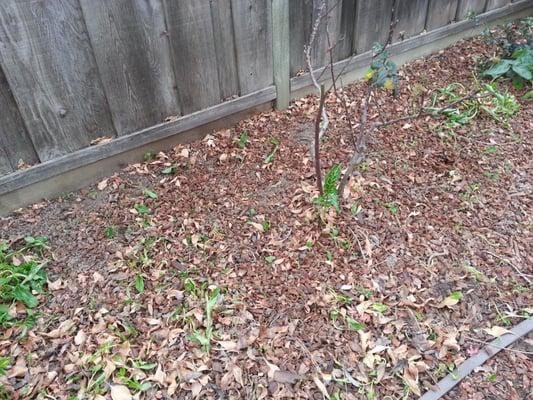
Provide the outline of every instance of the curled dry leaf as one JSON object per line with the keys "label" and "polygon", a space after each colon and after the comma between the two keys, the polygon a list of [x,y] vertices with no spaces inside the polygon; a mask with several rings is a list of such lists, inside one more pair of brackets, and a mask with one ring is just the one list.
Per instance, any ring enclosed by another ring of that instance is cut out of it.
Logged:
{"label": "curled dry leaf", "polygon": [[73,321],[69,319],[60,323],[59,327],[53,330],[48,333],[43,333],[43,335],[48,337],[51,338],[57,338],[65,336],[74,326],[75,325],[74,321]]}
{"label": "curled dry leaf", "polygon": [[482,329],[486,332],[486,333],[492,336],[497,338],[505,334],[510,333],[512,333],[510,331],[502,327],[496,326],[492,326],[494,327]]}
{"label": "curled dry leaf", "polygon": [[111,396],[112,400],[132,400],[133,398],[129,390],[126,386],[122,385],[114,385],[112,386],[111,387]]}

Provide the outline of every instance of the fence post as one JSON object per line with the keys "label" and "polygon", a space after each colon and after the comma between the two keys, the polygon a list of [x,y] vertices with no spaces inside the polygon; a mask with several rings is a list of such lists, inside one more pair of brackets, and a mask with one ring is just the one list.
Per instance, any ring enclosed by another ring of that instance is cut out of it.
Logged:
{"label": "fence post", "polygon": [[289,0],[272,0],[272,39],[273,61],[273,68],[274,82],[277,94],[276,105],[276,109],[284,109],[289,106],[290,98],[290,53],[289,14]]}

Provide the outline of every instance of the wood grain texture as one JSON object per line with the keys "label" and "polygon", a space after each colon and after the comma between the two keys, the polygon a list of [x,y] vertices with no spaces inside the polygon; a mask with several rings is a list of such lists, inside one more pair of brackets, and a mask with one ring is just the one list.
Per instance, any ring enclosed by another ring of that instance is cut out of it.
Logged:
{"label": "wood grain texture", "polygon": [[458,0],[430,0],[426,22],[426,30],[428,31],[439,28],[443,26],[447,25],[453,22],[455,18],[457,12]]}
{"label": "wood grain texture", "polygon": [[511,0],[487,0],[487,3],[486,10],[492,10],[498,8],[503,7],[511,3]]}
{"label": "wood grain texture", "polygon": [[290,40],[289,35],[289,3],[284,0],[272,0],[272,25],[273,37],[272,41],[273,49],[273,65],[274,83],[276,87],[277,98],[276,99],[276,109],[284,109],[288,107],[290,102],[290,48],[289,44]]}
{"label": "wood grain texture", "polygon": [[356,9],[356,0],[342,0],[342,3],[340,11],[340,20],[338,28],[337,41],[334,51],[334,61],[338,61],[350,57],[353,53],[353,47],[354,33]]}
{"label": "wood grain texture", "polygon": [[306,63],[304,53],[304,46],[308,43],[311,31],[313,20],[313,0],[290,0],[289,5],[290,33],[290,71],[291,77],[306,69]]}
{"label": "wood grain texture", "polygon": [[20,159],[26,164],[31,165],[39,162],[39,160],[27,131],[4,74],[2,68],[0,68],[0,153],[0,159],[0,174],[7,172],[11,170],[16,170]]}
{"label": "wood grain texture", "polygon": [[79,149],[88,146],[92,140],[102,136],[115,136],[115,132],[82,15],[78,0],[37,1],[33,0],[1,0],[0,5],[0,58],[4,71],[38,155],[42,162]]}
{"label": "wood grain texture", "polygon": [[272,33],[271,10],[271,0],[232,0],[232,9],[235,34],[235,42],[237,54],[237,60],[239,80],[241,95],[248,94],[265,87],[272,85],[273,81],[272,54]]}
{"label": "wood grain texture", "polygon": [[[343,7],[342,9],[343,1],[341,0],[325,0],[326,5],[323,11],[323,16],[318,31],[316,39],[314,43],[312,55],[313,67],[317,67],[327,65],[330,61],[329,47],[334,45],[340,43],[340,31]],[[319,8],[324,0],[314,0],[313,13],[312,22],[315,23],[319,16]],[[328,33],[329,35],[329,43],[328,40]]]}
{"label": "wood grain texture", "polygon": [[476,16],[482,13],[485,9],[486,4],[487,0],[459,0],[459,3],[456,18],[458,20],[462,20]]}
{"label": "wood grain texture", "polygon": [[397,23],[394,30],[393,38],[393,42],[403,40],[415,36],[420,33],[425,29],[425,24],[429,0],[398,0],[395,12],[395,19]]}
{"label": "wood grain texture", "polygon": [[180,133],[212,123],[227,117],[265,104],[270,106],[271,101],[275,99],[277,93],[272,85],[256,92],[180,117],[175,121],[164,123],[127,135],[121,136],[107,143],[91,146],[35,166],[29,169],[11,174],[0,178],[0,196],[30,185],[97,162],[129,151],[146,145],[172,137]]}
{"label": "wood grain texture", "polygon": [[357,54],[370,50],[376,42],[383,44],[386,40],[388,36],[389,28],[392,18],[392,12],[393,0],[377,0],[373,1],[363,0],[357,0],[354,36],[354,49]]}
{"label": "wood grain texture", "polygon": [[210,2],[209,0],[164,0],[168,30],[170,34],[170,41],[177,85],[179,94],[182,113],[187,114],[220,103],[221,99],[220,87],[217,66],[217,61]]}
{"label": "wood grain texture", "polygon": [[211,8],[217,65],[220,87],[221,96],[224,101],[239,95],[239,84],[233,22],[231,0],[217,0],[211,2]]}
{"label": "wood grain texture", "polygon": [[10,174],[13,170],[13,169],[10,162],[9,161],[8,156],[6,152],[5,148],[0,142],[0,176]]}
{"label": "wood grain texture", "polygon": [[161,0],[80,0],[89,35],[118,134],[123,135],[160,123],[168,116],[179,115],[178,99],[165,23],[163,7]]}

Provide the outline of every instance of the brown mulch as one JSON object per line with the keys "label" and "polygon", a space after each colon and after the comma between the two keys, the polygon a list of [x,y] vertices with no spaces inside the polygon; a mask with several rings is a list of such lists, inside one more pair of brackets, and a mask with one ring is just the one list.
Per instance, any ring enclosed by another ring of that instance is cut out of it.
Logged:
{"label": "brown mulch", "polygon": [[[532,313],[531,286],[516,272],[533,273],[531,241],[533,122],[531,105],[505,81],[499,88],[514,92],[523,107],[505,126],[483,115],[453,134],[440,128],[440,121],[422,119],[384,129],[370,140],[366,161],[353,179],[342,212],[319,213],[313,201],[316,191],[309,147],[317,102],[313,95],[296,101],[287,111],[263,113],[241,122],[233,128],[208,135],[203,141],[178,147],[145,163],[132,165],[91,188],[30,207],[1,220],[0,237],[15,246],[26,235],[49,237],[49,294],[41,296],[40,317],[28,334],[20,336],[20,328],[8,328],[0,341],[0,355],[13,359],[13,366],[1,380],[13,398],[112,398],[128,398],[121,389],[146,399],[205,399],[322,398],[326,390],[333,399],[395,399],[416,397],[493,338],[484,329],[513,326]],[[369,118],[403,116],[420,84],[431,90],[458,81],[471,88],[478,57],[491,55],[494,50],[478,39],[470,39],[401,68],[400,97],[392,99],[385,93],[379,93]],[[531,358],[523,353],[504,352],[462,383],[449,399],[525,398],[531,391]],[[340,102],[332,94],[327,102],[332,124],[321,147],[324,171],[349,159],[352,142]],[[206,299],[216,287],[222,290],[213,313],[213,339],[208,353],[190,335],[206,331]],[[343,89],[355,116],[364,87],[360,83]],[[463,296],[456,304],[441,304],[455,291]],[[250,141],[243,149],[235,143],[246,130]],[[280,141],[272,163],[264,161],[276,147],[272,139]],[[135,287],[136,275],[144,279],[144,291]],[[106,237],[106,229],[113,226],[118,232],[114,238]],[[140,392],[128,380],[146,384]],[[157,194],[156,200],[146,195],[145,188]],[[172,175],[161,172],[174,166]]]}

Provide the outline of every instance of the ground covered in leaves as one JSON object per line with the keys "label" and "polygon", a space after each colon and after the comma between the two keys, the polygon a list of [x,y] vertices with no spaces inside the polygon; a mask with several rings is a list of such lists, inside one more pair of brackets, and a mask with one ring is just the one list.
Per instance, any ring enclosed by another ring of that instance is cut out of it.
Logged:
{"label": "ground covered in leaves", "polygon": [[[522,108],[506,125],[481,115],[471,123],[451,131],[442,127],[442,121],[424,118],[384,129],[370,139],[366,160],[351,181],[342,211],[317,212],[311,145],[317,97],[299,99],[287,111],[259,114],[233,127],[129,167],[89,189],[30,207],[1,220],[0,237],[13,249],[22,246],[26,237],[48,237],[43,253],[48,284],[35,309],[16,302],[9,311],[12,321],[2,329],[0,344],[0,378],[5,398],[186,399],[263,399],[267,398],[396,399],[415,397],[431,388],[438,380],[501,333],[532,313],[531,290],[527,275],[532,273],[531,241],[533,122],[531,106],[506,82],[500,82],[500,90],[514,92]],[[379,93],[369,118],[403,116],[420,84],[430,90],[457,82],[472,88],[478,56],[492,56],[494,49],[473,38],[401,68],[399,98]],[[531,392],[531,340],[522,341],[523,352],[504,352],[449,394],[449,399],[524,398]],[[327,100],[331,125],[322,146],[324,171],[349,159],[352,146],[341,104],[332,94]],[[343,89],[351,111],[357,117],[364,90],[361,83]],[[18,255],[16,265],[31,255]],[[27,316],[32,324],[16,323]]]}

